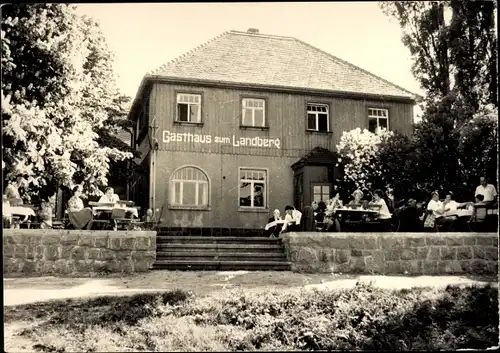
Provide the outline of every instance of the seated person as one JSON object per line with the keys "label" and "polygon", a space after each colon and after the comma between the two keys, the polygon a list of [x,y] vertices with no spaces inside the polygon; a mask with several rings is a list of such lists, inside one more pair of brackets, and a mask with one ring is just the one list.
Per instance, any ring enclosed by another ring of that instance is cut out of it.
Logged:
{"label": "seated person", "polygon": [[[271,227],[265,231],[265,235],[271,237],[278,236],[282,228],[282,224],[278,224]],[[268,219],[268,223],[272,223],[273,222],[282,220],[279,209],[275,209],[273,212],[273,216]]]}
{"label": "seated person", "polygon": [[383,198],[383,191],[378,189],[373,192],[373,201],[370,202],[369,205],[375,205],[380,206],[379,212],[378,219],[380,223],[382,231],[389,231],[391,226],[392,220],[392,216],[384,199]]}
{"label": "seated person", "polygon": [[10,202],[7,198],[5,194],[4,196],[3,194],[2,218],[3,216],[3,228],[10,228],[12,224],[12,215],[10,207]]}
{"label": "seated person", "polygon": [[93,216],[91,208],[84,208],[83,200],[81,198],[81,186],[76,186],[73,190],[73,195],[68,201],[68,216],[71,223],[76,229],[83,229],[85,226],[88,230],[91,228]]}
{"label": "seated person", "polygon": [[40,227],[41,229],[52,228],[53,223],[52,222],[53,214],[53,210],[50,204],[47,200],[42,200],[38,216],[40,220]]}
{"label": "seated person", "polygon": [[484,196],[481,194],[477,194],[475,198],[474,208],[473,213],[473,218],[472,216],[473,221],[478,222],[482,222],[486,219],[487,213],[487,208],[488,202],[484,202]]}
{"label": "seated person", "polygon": [[428,211],[432,211],[430,212],[425,219],[424,226],[426,228],[434,228],[436,224],[442,226],[445,231],[450,229],[453,223],[453,219],[445,218],[444,215],[445,212],[450,212],[451,208],[445,206],[444,203],[439,200],[439,193],[435,190],[431,195],[431,199],[428,204],[427,209]]}
{"label": "seated person", "polygon": [[300,228],[300,222],[302,215],[302,213],[294,208],[293,206],[286,206],[285,209],[285,216],[284,220],[285,222],[280,232],[280,234],[285,232],[288,231],[298,231]]}
{"label": "seated person", "polygon": [[416,200],[411,197],[406,204],[402,206],[398,209],[398,215],[400,223],[399,230],[402,232],[419,232],[422,230],[422,226],[420,216],[420,211],[418,208]]}
{"label": "seated person", "polygon": [[469,202],[459,203],[455,201],[452,199],[452,195],[451,193],[447,193],[444,202],[443,200],[443,205],[446,210],[448,210],[443,213],[443,217],[449,218],[452,219],[456,219],[458,216],[458,210],[459,208],[463,208],[470,204]]}
{"label": "seated person", "polygon": [[105,190],[105,194],[99,199],[99,203],[116,203],[120,200],[117,194],[114,193],[114,189],[110,187],[107,187]]}
{"label": "seated person", "polygon": [[22,185],[24,178],[22,175],[18,175],[14,181],[10,181],[5,189],[4,196],[5,194],[6,198],[10,200],[15,199],[22,200],[21,198],[19,189]]}
{"label": "seated person", "polygon": [[357,189],[353,192],[352,197],[353,195],[353,200],[351,200],[348,204],[348,205],[355,206],[361,206],[362,202],[362,199],[364,195],[362,191],[359,189]]}

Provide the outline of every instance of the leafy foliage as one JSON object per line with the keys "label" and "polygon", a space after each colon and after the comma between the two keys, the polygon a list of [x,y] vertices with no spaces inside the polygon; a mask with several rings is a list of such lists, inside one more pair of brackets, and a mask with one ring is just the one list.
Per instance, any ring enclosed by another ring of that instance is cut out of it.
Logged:
{"label": "leafy foliage", "polygon": [[[366,284],[358,284],[355,288],[331,291],[299,291],[252,293],[237,291],[224,292],[221,296],[192,298],[180,294],[148,295],[125,301],[119,297],[89,301],[86,314],[83,310],[69,310],[77,315],[56,314],[45,324],[22,335],[35,339],[37,350],[66,351],[134,350],[161,351],[308,350],[451,350],[463,348],[483,349],[498,344],[498,289],[489,287],[453,287],[437,290],[419,288],[395,291],[378,289]],[[101,314],[109,321],[82,320],[82,316],[94,317],[100,310],[116,312],[111,316]],[[38,304],[33,315],[39,320],[45,319],[43,307],[51,304]],[[59,309],[67,307],[74,308],[74,303],[59,302]],[[125,310],[139,313],[139,320],[134,320]],[[12,309],[8,308],[5,319],[11,321]]]}
{"label": "leafy foliage", "polygon": [[133,156],[121,145],[107,145],[108,141],[98,137],[112,132],[116,125],[116,120],[123,119],[123,107],[118,107],[123,101],[116,88],[112,64],[113,57],[95,20],[77,15],[74,6],[65,4],[15,4],[2,8],[2,64],[3,68],[2,93],[2,114],[5,169],[7,180],[21,174],[27,174],[34,190],[43,186],[53,188],[59,184],[70,187],[75,183],[74,174],[82,175],[85,189],[90,192],[97,192],[99,187],[106,184],[110,161],[121,161]]}

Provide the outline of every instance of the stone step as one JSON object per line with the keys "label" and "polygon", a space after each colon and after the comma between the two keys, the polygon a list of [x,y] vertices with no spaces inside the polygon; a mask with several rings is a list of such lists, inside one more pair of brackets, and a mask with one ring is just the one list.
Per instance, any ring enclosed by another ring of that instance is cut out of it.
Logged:
{"label": "stone step", "polygon": [[157,243],[220,243],[218,244],[227,243],[250,244],[281,244],[282,240],[278,238],[258,237],[215,237],[193,236],[165,236],[157,235]]}
{"label": "stone step", "polygon": [[214,260],[208,261],[186,260],[164,260],[160,261],[156,261],[152,268],[154,270],[167,269],[174,270],[262,270],[285,271],[289,271],[291,268],[291,263],[283,261],[224,261]]}
{"label": "stone step", "polygon": [[212,244],[196,243],[192,244],[164,243],[157,243],[157,251],[163,250],[167,249],[173,251],[175,248],[175,251],[181,250],[184,251],[193,251],[198,249],[202,250],[215,249],[218,251],[223,251],[227,250],[236,251],[243,251],[268,252],[283,251],[284,248],[283,245],[275,244]]}
{"label": "stone step", "polygon": [[281,260],[286,260],[286,255],[283,253],[266,253],[258,252],[260,253],[242,252],[225,252],[221,253],[213,251],[196,251],[190,252],[168,251],[157,252],[156,258],[158,261],[163,260],[218,260],[222,261],[231,260],[239,261],[242,260],[262,260],[266,261]]}

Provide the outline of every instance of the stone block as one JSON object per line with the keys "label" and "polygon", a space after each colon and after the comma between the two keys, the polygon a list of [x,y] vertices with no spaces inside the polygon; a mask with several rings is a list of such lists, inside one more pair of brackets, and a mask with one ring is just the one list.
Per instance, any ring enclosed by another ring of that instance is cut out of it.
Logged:
{"label": "stone block", "polygon": [[494,236],[492,240],[493,240],[493,246],[498,247],[498,240],[499,240],[498,236]]}
{"label": "stone block", "polygon": [[101,249],[99,248],[89,248],[91,249],[87,249],[88,259],[91,260],[96,260],[100,259],[100,253]]}
{"label": "stone block", "polygon": [[56,273],[55,272],[55,261],[44,261],[39,264],[41,266],[37,268],[37,272],[47,275]]}
{"label": "stone block", "polygon": [[93,272],[93,261],[89,260],[76,260],[74,263],[74,268],[77,273],[85,274],[89,274]]}
{"label": "stone block", "polygon": [[63,259],[59,259],[54,262],[54,270],[57,274],[66,275],[72,274],[74,270],[73,266],[73,262],[71,260]]}
{"label": "stone block", "polygon": [[106,261],[115,260],[117,252],[107,249],[101,249],[100,254],[100,260]]}
{"label": "stone block", "polygon": [[120,250],[134,250],[135,248],[135,238],[131,236],[123,238],[122,238]]}
{"label": "stone block", "polygon": [[388,274],[400,274],[404,272],[402,269],[402,267],[400,261],[386,261],[385,266],[385,273]]}
{"label": "stone block", "polygon": [[416,259],[417,249],[415,248],[411,248],[409,249],[402,249],[400,256],[400,259],[403,260],[414,260]]}
{"label": "stone block", "polygon": [[350,273],[366,273],[367,271],[366,265],[363,257],[351,257],[349,260],[348,265],[350,269]]}
{"label": "stone block", "polygon": [[476,245],[476,235],[466,235],[468,236],[464,236],[463,241],[464,246],[467,246]]}
{"label": "stone block", "polygon": [[121,261],[121,272],[125,273],[130,274],[134,272],[135,262],[131,260]]}
{"label": "stone block", "polygon": [[35,234],[31,232],[24,230],[18,237],[18,243],[23,244],[29,245],[30,244],[36,244],[38,243],[40,238],[39,234]]}
{"label": "stone block", "polygon": [[493,246],[493,237],[487,235],[483,236],[478,235],[476,239],[476,245],[483,246]]}
{"label": "stone block", "polygon": [[382,252],[373,252],[373,254],[365,257],[365,262],[366,268],[368,273],[375,273],[380,274],[384,273],[385,269],[385,262],[384,257]]}
{"label": "stone block", "polygon": [[439,247],[431,247],[427,257],[427,260],[439,260],[440,258],[440,251]]}
{"label": "stone block", "polygon": [[422,247],[426,246],[426,243],[425,236],[423,233],[420,237],[420,235],[415,237],[409,237],[405,239],[405,246],[408,247],[412,248],[415,247]]}
{"label": "stone block", "polygon": [[117,251],[115,252],[116,256],[116,259],[120,261],[125,260],[130,260],[132,257],[132,253],[136,252],[135,251],[125,250],[120,250],[122,251]]}
{"label": "stone block", "polygon": [[76,246],[72,248],[71,259],[75,261],[80,261],[85,260],[86,253],[86,249],[84,247]]}
{"label": "stone block", "polygon": [[41,244],[59,244],[61,240],[61,236],[57,234],[43,234],[41,238]]}
{"label": "stone block", "polygon": [[63,245],[77,245],[79,240],[79,235],[72,232],[68,232],[68,233],[61,235],[60,239],[60,243]]}
{"label": "stone block", "polygon": [[460,235],[448,235],[444,237],[447,246],[462,246],[464,242],[464,237]]}
{"label": "stone block", "polygon": [[7,234],[3,234],[3,242],[4,246],[7,245],[12,245],[16,244],[16,241],[13,235]]}
{"label": "stone block", "polygon": [[5,244],[4,242],[3,248],[4,254],[4,258],[13,258],[15,253],[15,245],[11,244]]}
{"label": "stone block", "polygon": [[94,247],[95,241],[93,234],[89,234],[88,233],[84,234],[81,234],[79,237],[78,244],[79,246],[90,247]]}
{"label": "stone block", "polygon": [[487,262],[483,260],[475,259],[471,261],[470,266],[470,270],[472,274],[476,275],[480,275],[487,274],[489,270]]}
{"label": "stone block", "polygon": [[456,260],[457,258],[456,252],[456,248],[452,247],[441,247],[440,250],[440,260]]}
{"label": "stone block", "polygon": [[36,248],[37,244],[35,243],[29,243],[28,245],[27,243],[26,255],[26,259],[32,260],[36,258]]}
{"label": "stone block", "polygon": [[356,249],[351,249],[351,256],[355,256],[360,257],[358,256],[363,256],[362,250]]}
{"label": "stone block", "polygon": [[416,259],[419,260],[423,260],[427,259],[428,256],[430,252],[430,248],[428,247],[422,247],[416,249]]}
{"label": "stone block", "polygon": [[94,246],[97,248],[108,248],[109,244],[109,236],[106,232],[105,234],[100,234],[95,236],[94,242]]}
{"label": "stone block", "polygon": [[[328,264],[334,262],[335,258],[335,250],[333,249],[321,249],[319,250],[318,251],[318,258],[320,262]],[[140,251],[140,256],[143,258],[145,254],[143,253],[145,253],[143,250],[141,253]]]}
{"label": "stone block", "polygon": [[152,266],[152,263],[145,260],[139,260],[136,262],[134,262],[134,271],[137,272],[145,272],[149,271],[151,266]]}
{"label": "stone block", "polygon": [[93,262],[93,272],[96,274],[103,274],[108,273],[110,272],[109,267],[107,261],[102,261],[98,260]]}
{"label": "stone block", "polygon": [[471,261],[469,260],[460,260],[458,261],[461,268],[461,271],[464,273],[471,273]]}
{"label": "stone block", "polygon": [[496,247],[490,246],[486,246],[482,248],[484,249],[485,260],[490,261],[494,261],[494,262],[498,261],[498,248]]}
{"label": "stone block", "polygon": [[413,274],[413,275],[422,273],[422,260],[408,260],[404,261],[401,261],[400,263],[403,273],[407,272],[407,274]]}
{"label": "stone block", "polygon": [[399,261],[400,259],[401,254],[402,250],[398,248],[394,248],[396,249],[389,249],[384,251],[385,260],[388,261]]}
{"label": "stone block", "polygon": [[473,258],[473,254],[472,247],[468,246],[464,246],[460,247],[457,247],[457,260],[461,261],[462,260],[468,260]]}
{"label": "stone block", "polygon": [[61,259],[65,259],[67,260],[71,259],[72,254],[75,247],[75,245],[71,244],[65,244],[61,245]]}
{"label": "stone block", "polygon": [[26,257],[27,245],[25,244],[16,244],[14,250],[14,257],[20,259],[25,259]]}
{"label": "stone block", "polygon": [[301,263],[305,263],[314,264],[318,262],[318,259],[316,250],[309,248],[300,248],[298,249],[297,258],[297,262]]}
{"label": "stone block", "polygon": [[109,239],[109,249],[114,250],[120,250],[121,248],[121,238],[116,236],[110,236]]}
{"label": "stone block", "polygon": [[35,248],[35,260],[42,260],[44,257],[45,250],[45,246],[43,245],[37,245]]}
{"label": "stone block", "polygon": [[17,262],[18,260],[14,258],[4,258],[3,264],[3,268],[4,274],[11,274],[18,273],[19,271],[19,266]]}
{"label": "stone block", "polygon": [[459,261],[455,260],[452,260],[448,261],[438,261],[437,268],[438,273],[441,274],[455,274],[462,273],[462,267]]}
{"label": "stone block", "polygon": [[488,274],[498,275],[498,262],[488,262],[487,264],[487,268]]}
{"label": "stone block", "polygon": [[31,260],[24,260],[23,262],[22,260],[22,265],[21,272],[24,274],[28,275],[32,275],[36,273],[36,262],[35,262]]}
{"label": "stone block", "polygon": [[338,264],[348,263],[350,257],[350,253],[349,250],[341,249],[337,249],[335,252],[335,262]]}
{"label": "stone block", "polygon": [[44,259],[46,261],[54,261],[60,258],[60,252],[59,245],[53,244],[48,244],[45,246]]}
{"label": "stone block", "polygon": [[380,244],[382,249],[390,249],[401,248],[405,247],[405,239],[394,235],[385,234],[382,236],[380,236],[379,240],[379,244]]}
{"label": "stone block", "polygon": [[377,236],[369,236],[371,237],[366,237],[364,240],[364,249],[378,249],[378,245]]}
{"label": "stone block", "polygon": [[436,260],[424,260],[422,263],[422,273],[426,275],[434,275],[438,274],[438,270],[437,267],[438,261]]}
{"label": "stone block", "polygon": [[136,244],[135,249],[138,250],[148,250],[150,241],[149,237],[145,236],[139,236],[137,237],[136,238]]}
{"label": "stone block", "polygon": [[442,237],[444,236],[439,235],[435,234],[437,235],[432,234],[434,235],[427,235],[425,239],[426,239],[426,244],[429,245],[433,246],[440,245],[446,245],[446,240]]}
{"label": "stone block", "polygon": [[351,236],[349,239],[349,247],[352,249],[357,249],[361,250],[364,249],[365,244],[364,241],[363,236],[355,235],[357,236]]}
{"label": "stone block", "polygon": [[320,245],[323,247],[334,249],[349,249],[349,238],[344,235],[328,234],[328,235],[324,237],[324,241]]}

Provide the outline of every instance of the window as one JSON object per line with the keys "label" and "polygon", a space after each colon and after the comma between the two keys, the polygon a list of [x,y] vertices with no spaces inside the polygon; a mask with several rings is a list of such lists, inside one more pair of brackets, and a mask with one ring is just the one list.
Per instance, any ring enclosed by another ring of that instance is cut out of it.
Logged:
{"label": "window", "polygon": [[266,208],[266,200],[267,172],[264,170],[259,170],[240,168],[239,197],[239,207],[260,208]]}
{"label": "window", "polygon": [[200,123],[201,121],[201,95],[195,94],[186,94],[182,93],[177,95],[177,122]]}
{"label": "window", "polygon": [[328,185],[313,185],[313,201],[320,202],[320,201],[324,201],[326,202],[330,197],[330,186]]}
{"label": "window", "polygon": [[265,127],[265,99],[254,99],[244,98],[242,101],[242,125],[244,126],[261,127]]}
{"label": "window", "polygon": [[325,132],[329,132],[329,109],[328,105],[322,104],[307,104],[307,129],[312,131]]}
{"label": "window", "polygon": [[184,167],[174,172],[170,181],[170,206],[206,207],[209,205],[209,183],[208,178],[204,172],[195,167]]}
{"label": "window", "polygon": [[373,133],[375,133],[380,130],[388,130],[388,119],[389,121],[388,113],[388,109],[370,108],[368,109],[369,127],[369,131]]}

